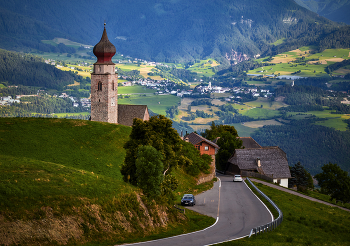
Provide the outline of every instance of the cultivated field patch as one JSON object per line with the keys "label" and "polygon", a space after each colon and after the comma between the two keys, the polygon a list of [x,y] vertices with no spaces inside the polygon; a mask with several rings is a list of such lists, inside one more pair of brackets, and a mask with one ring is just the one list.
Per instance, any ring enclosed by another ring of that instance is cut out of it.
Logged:
{"label": "cultivated field patch", "polygon": [[257,121],[245,122],[241,124],[243,125],[250,128],[258,128],[262,127],[266,125],[281,125],[283,124],[279,122],[273,119],[274,120],[267,120]]}

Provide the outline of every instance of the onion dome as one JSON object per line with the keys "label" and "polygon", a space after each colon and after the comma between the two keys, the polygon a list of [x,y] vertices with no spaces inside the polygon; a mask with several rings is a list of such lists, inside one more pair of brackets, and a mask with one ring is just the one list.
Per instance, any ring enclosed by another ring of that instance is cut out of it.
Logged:
{"label": "onion dome", "polygon": [[116,49],[114,45],[110,42],[107,35],[106,29],[104,26],[104,30],[102,36],[102,37],[99,43],[94,46],[93,51],[94,55],[98,58],[97,63],[104,64],[115,64],[112,62],[112,58],[115,54],[116,53]]}

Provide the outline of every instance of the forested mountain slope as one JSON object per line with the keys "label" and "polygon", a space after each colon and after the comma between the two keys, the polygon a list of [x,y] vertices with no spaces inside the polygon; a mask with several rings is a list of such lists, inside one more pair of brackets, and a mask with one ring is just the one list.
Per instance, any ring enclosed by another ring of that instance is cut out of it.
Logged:
{"label": "forested mountain slope", "polygon": [[245,54],[249,57],[259,54],[269,54],[270,43],[282,38],[293,40],[303,39],[305,44],[316,43],[315,38],[331,33],[337,28],[336,24],[302,7],[291,0],[280,1],[276,0],[220,0],[216,1],[206,0],[196,0],[190,1],[180,0],[118,1],[106,0],[102,2],[89,0],[63,1],[27,0],[14,0],[1,3],[0,10],[3,16],[0,20],[1,41],[0,46],[8,49],[41,48],[37,45],[38,40],[51,39],[56,36],[63,37],[86,44],[94,45],[99,41],[103,26],[103,21],[107,22],[108,36],[117,48],[117,52],[135,57],[160,61],[187,61],[207,57],[225,57],[229,60],[239,60],[246,59]]}
{"label": "forested mountain slope", "polygon": [[336,0],[338,1],[330,0],[295,0],[295,2],[306,8],[323,16],[331,20],[339,22],[343,22],[349,24],[350,24],[350,17],[348,13],[349,13],[350,9],[350,1],[348,0]]}
{"label": "forested mountain slope", "polygon": [[45,63],[43,59],[35,56],[12,52],[0,49],[0,82],[5,82],[9,85],[16,85],[33,86],[54,89],[63,90],[64,86],[74,83],[74,80],[85,81],[82,77],[71,72],[64,71],[60,70],[53,66]]}

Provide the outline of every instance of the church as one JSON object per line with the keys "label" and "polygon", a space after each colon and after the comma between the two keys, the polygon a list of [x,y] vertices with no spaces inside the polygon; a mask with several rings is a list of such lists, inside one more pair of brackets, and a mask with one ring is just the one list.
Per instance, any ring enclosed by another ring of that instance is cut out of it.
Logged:
{"label": "church", "polygon": [[118,73],[115,72],[115,64],[111,61],[116,52],[115,46],[109,41],[105,26],[100,42],[94,46],[93,51],[94,54],[97,58],[97,62],[93,64],[93,72],[91,75],[91,121],[98,121],[119,124],[128,126],[132,126],[134,117],[144,120],[149,120],[149,114],[147,105],[126,105],[118,104]]}

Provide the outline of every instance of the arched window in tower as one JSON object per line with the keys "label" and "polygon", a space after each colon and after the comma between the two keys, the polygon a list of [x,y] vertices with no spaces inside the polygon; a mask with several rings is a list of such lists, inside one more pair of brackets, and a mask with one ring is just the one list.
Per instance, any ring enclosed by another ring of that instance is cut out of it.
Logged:
{"label": "arched window in tower", "polygon": [[112,90],[114,91],[115,90],[114,81],[113,79],[112,84]]}
{"label": "arched window in tower", "polygon": [[98,91],[102,91],[102,82],[100,80],[98,83]]}

